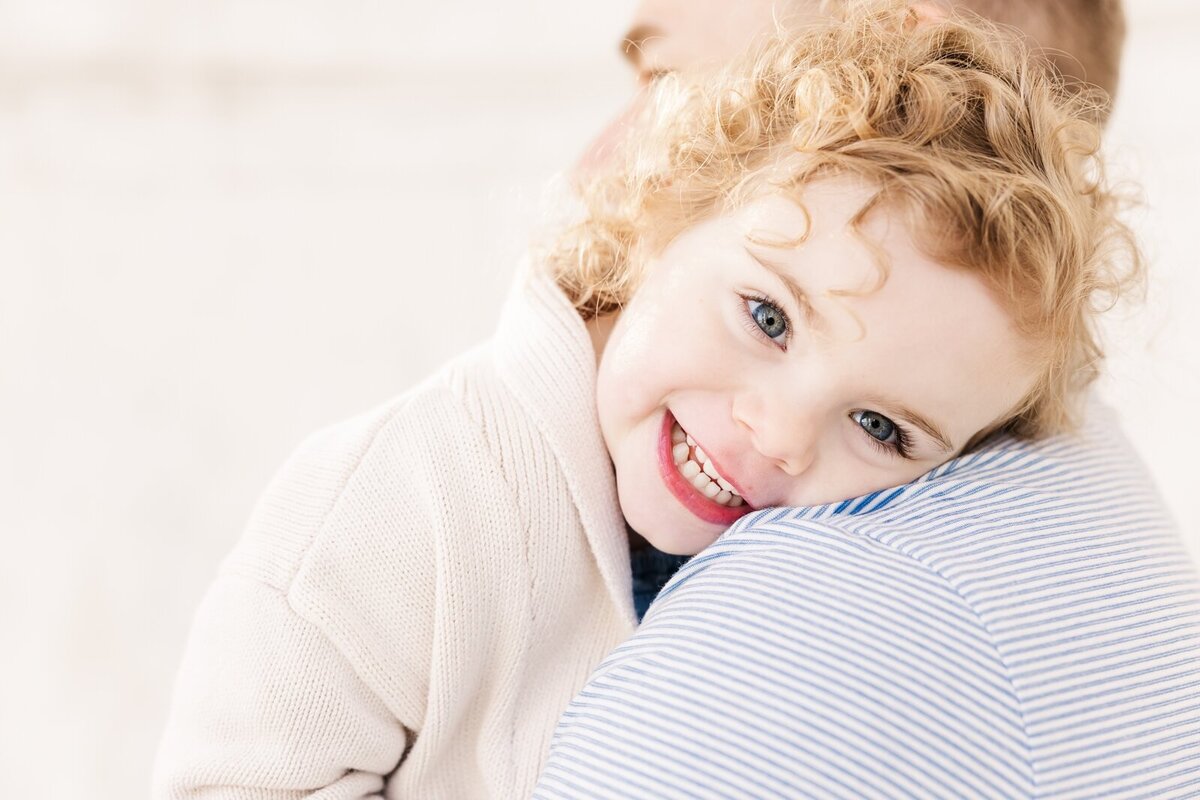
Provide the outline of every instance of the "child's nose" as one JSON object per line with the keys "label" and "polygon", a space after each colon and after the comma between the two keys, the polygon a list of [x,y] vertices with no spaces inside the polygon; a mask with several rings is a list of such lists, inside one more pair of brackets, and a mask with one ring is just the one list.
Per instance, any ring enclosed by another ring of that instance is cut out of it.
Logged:
{"label": "child's nose", "polygon": [[733,417],[736,424],[746,432],[754,449],[774,466],[791,477],[797,477],[806,471],[815,460],[820,429],[815,414],[786,404],[772,402],[759,396],[748,394],[736,398],[733,405]]}

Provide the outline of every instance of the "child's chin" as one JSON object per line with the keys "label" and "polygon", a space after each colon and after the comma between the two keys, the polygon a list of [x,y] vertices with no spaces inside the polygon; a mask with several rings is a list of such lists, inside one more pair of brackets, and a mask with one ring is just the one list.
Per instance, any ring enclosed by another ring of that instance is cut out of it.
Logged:
{"label": "child's chin", "polygon": [[687,532],[675,531],[664,535],[642,534],[645,539],[656,549],[661,552],[673,555],[695,555],[715,541],[717,534],[698,531]]}
{"label": "child's chin", "polygon": [[[710,545],[724,531],[721,527],[704,523],[681,508],[672,508],[657,497],[647,502],[636,502],[622,503],[622,512],[628,526],[658,551],[673,555],[694,555]],[[629,499],[643,500],[638,497]]]}

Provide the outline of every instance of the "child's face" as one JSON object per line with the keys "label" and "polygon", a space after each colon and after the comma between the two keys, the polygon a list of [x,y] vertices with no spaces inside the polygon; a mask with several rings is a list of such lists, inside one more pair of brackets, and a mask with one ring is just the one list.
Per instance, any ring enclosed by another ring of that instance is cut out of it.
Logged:
{"label": "child's face", "polygon": [[[888,254],[890,275],[882,286],[861,296],[829,297],[829,290],[871,289],[880,276],[877,254],[845,224],[870,195],[864,186],[835,178],[808,187],[803,198],[813,224],[810,238],[798,247],[774,247],[752,242],[794,240],[806,229],[804,212],[783,195],[769,195],[684,231],[649,264],[644,282],[618,318],[601,356],[598,378],[598,411],[603,435],[616,469],[620,502],[629,525],[662,551],[697,553],[750,508],[817,505],[908,482],[953,456],[978,432],[1004,419],[1032,385],[1035,375],[1008,314],[976,275],[938,265],[915,247],[899,214],[878,208],[861,228],[864,236]],[[718,475],[744,499],[721,487],[696,489],[697,448],[671,442],[675,422],[694,440]]]}

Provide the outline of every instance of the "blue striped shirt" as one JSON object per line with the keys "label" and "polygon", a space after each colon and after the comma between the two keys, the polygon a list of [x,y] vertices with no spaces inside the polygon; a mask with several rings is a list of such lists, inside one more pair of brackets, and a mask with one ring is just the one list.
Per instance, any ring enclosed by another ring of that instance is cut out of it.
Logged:
{"label": "blue striped shirt", "polygon": [[1109,412],[1096,407],[1082,436],[1029,443],[1003,437],[902,487],[819,508],[765,509],[747,516],[681,569],[655,602],[636,636],[604,661],[560,721],[536,798],[1128,798],[1200,797],[1200,582],[1163,505]]}

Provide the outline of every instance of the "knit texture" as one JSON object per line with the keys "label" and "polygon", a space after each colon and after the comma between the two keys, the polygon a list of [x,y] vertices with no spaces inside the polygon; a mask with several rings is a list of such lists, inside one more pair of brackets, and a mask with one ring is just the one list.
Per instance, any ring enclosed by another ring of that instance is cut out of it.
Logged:
{"label": "knit texture", "polygon": [[493,338],[382,408],[318,433],[302,445],[269,486],[196,614],[153,778],[155,798],[363,798],[516,798],[530,795],[559,715],[601,659],[634,630],[628,547],[611,469],[594,411],[595,358],[585,326],[553,282],[524,266]]}

